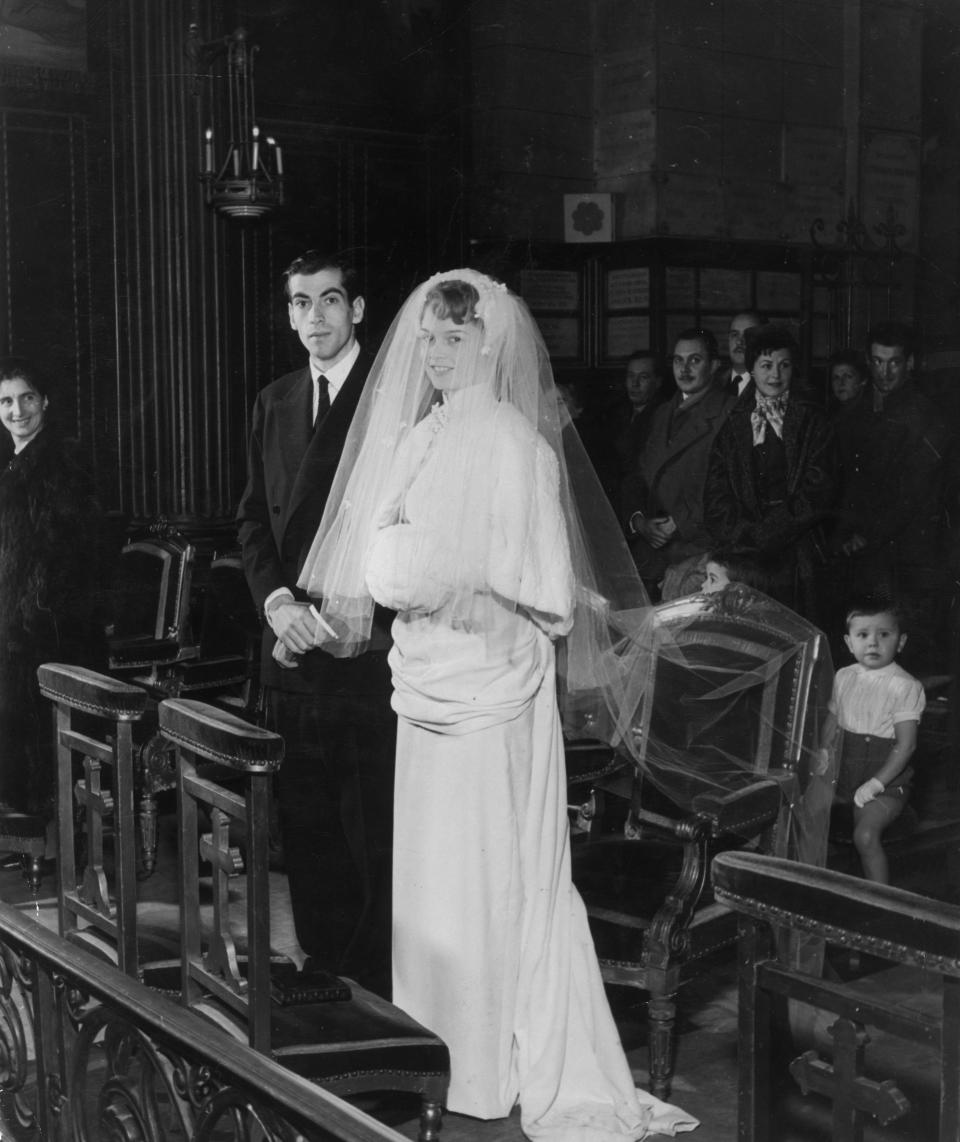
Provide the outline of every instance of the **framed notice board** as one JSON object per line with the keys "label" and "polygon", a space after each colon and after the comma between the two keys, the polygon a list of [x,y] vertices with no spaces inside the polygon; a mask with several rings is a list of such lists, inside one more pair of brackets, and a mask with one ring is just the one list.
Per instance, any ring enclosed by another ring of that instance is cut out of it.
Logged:
{"label": "framed notice board", "polygon": [[798,339],[807,370],[823,363],[836,346],[836,292],[818,270],[817,255],[813,247],[658,236],[614,243],[603,247],[514,244],[496,247],[499,268],[478,257],[476,265],[502,279],[526,300],[541,330],[557,373],[595,381],[619,379],[624,361],[638,349],[666,359],[680,331],[691,327],[708,329],[716,335],[721,355],[725,355],[730,321],[739,311],[756,310],[770,321],[788,325]]}
{"label": "framed notice board", "polygon": [[534,315],[552,360],[576,363],[584,362],[586,355],[583,315],[584,302],[583,273],[582,268],[538,268],[521,269],[519,276],[519,292]]}

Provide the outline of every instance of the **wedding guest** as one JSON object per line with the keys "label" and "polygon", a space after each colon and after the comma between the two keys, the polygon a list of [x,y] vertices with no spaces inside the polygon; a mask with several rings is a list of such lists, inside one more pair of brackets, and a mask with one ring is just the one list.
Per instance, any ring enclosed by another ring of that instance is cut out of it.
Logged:
{"label": "wedding guest", "polygon": [[742,583],[765,593],[769,592],[769,576],[763,564],[758,560],[731,550],[716,547],[705,555],[702,584],[700,588],[702,593],[716,593],[732,583]]}
{"label": "wedding guest", "polygon": [[841,593],[855,590],[896,596],[909,602],[916,616],[907,656],[914,671],[932,668],[938,656],[938,629],[946,626],[946,616],[938,617],[946,585],[943,575],[945,506],[956,436],[937,408],[918,389],[914,381],[915,339],[912,330],[900,322],[886,321],[874,327],[868,335],[867,359],[872,385],[870,405],[845,436],[856,435],[855,461],[845,460],[843,485],[833,537]]}
{"label": "wedding guest", "polygon": [[709,331],[690,329],[680,332],[673,349],[672,362],[677,394],[656,409],[624,511],[632,551],[640,574],[655,597],[667,600],[686,594],[688,573],[712,543],[703,512],[703,491],[712,444],[736,398],[714,382],[719,363],[715,338]]}
{"label": "wedding guest", "polygon": [[718,379],[721,385],[736,398],[741,397],[750,385],[752,380],[746,360],[747,339],[766,324],[765,320],[757,311],[745,311],[736,314],[732,317],[728,333],[728,346],[729,364],[721,371]]}
{"label": "wedding guest", "polygon": [[833,413],[857,405],[862,398],[867,386],[868,378],[866,363],[861,354],[851,349],[843,349],[834,353],[829,359],[827,369],[830,387],[828,406]]}
{"label": "wedding guest", "polygon": [[847,608],[844,643],[856,662],[838,670],[823,736],[825,748],[832,746],[838,730],[842,731],[836,803],[853,805],[853,838],[866,879],[889,884],[889,863],[882,844],[885,831],[903,813],[910,795],[914,771],[910,763],[916,749],[919,723],[926,703],[923,686],[895,661],[907,642],[902,609],[893,599],[864,597]]}
{"label": "wedding guest", "polygon": [[3,809],[52,817],[55,767],[52,724],[48,702],[41,698],[36,677],[37,666],[52,661],[106,669],[103,539],[103,519],[89,476],[73,442],[65,438],[55,423],[56,397],[50,382],[27,360],[11,357],[0,359],[0,422],[8,435],[13,451],[0,474],[0,804]]}
{"label": "wedding guest", "polygon": [[663,373],[654,355],[645,350],[635,350],[627,360],[624,381],[624,386],[629,406],[626,410],[627,416],[616,437],[615,444],[623,477],[631,474],[635,469],[642,451],[652,420],[661,400],[663,385]]}
{"label": "wedding guest", "polygon": [[816,619],[819,570],[825,557],[821,529],[833,503],[837,487],[837,457],[833,431],[824,413],[804,395],[797,381],[798,346],[788,329],[768,325],[750,340],[745,358],[755,386],[754,396],[739,400],[718,433],[710,456],[704,496],[704,516],[715,543],[753,555],[771,566],[770,594],[807,617]]}

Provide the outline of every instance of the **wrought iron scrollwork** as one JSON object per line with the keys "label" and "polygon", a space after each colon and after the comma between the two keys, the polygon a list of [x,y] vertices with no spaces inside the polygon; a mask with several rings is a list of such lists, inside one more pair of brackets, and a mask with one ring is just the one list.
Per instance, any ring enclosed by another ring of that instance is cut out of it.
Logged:
{"label": "wrought iron scrollwork", "polygon": [[[31,954],[29,948],[0,942],[0,1138],[16,1142],[162,1142],[175,1137],[188,1142],[298,1142],[337,1135],[328,1122],[331,1097],[308,1084],[291,1094],[289,1083],[304,1083],[242,1043],[225,1050],[220,1033],[198,1016],[179,1007],[36,925],[42,944],[60,943],[57,965]],[[384,1142],[390,1133],[371,1121],[368,1142]],[[4,919],[15,911],[0,903],[0,935],[5,935]],[[77,972],[67,967],[77,957]],[[113,989],[104,979],[112,973]]]}

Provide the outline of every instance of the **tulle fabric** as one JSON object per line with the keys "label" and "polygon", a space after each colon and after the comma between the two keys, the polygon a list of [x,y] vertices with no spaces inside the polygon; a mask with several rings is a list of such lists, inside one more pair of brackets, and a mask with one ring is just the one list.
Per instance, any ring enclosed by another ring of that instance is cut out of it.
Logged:
{"label": "tulle fabric", "polygon": [[[558,395],[543,340],[525,304],[502,285],[468,268],[437,274],[415,290],[398,313],[371,370],[319,528],[300,580],[335,636],[322,645],[335,656],[357,655],[368,645],[375,595],[412,624],[426,620],[463,648],[463,661],[475,670],[479,640],[493,679],[501,676],[496,660],[524,660],[525,649],[506,640],[525,637],[525,624],[505,621],[520,610],[556,643],[558,697],[564,737],[603,740],[617,749],[684,812],[705,791],[729,792],[770,767],[790,770],[774,844],[779,855],[823,863],[835,759],[820,755],[820,721],[831,691],[833,671],[823,634],[795,613],[743,585],[678,606],[651,607],[616,519]],[[441,397],[427,375],[423,320],[426,295],[438,282],[464,280],[477,288],[483,332],[458,367],[466,383]],[[475,722],[467,709],[451,707],[447,733],[480,728],[483,706],[510,699],[498,694],[494,703],[478,702]],[[794,719],[785,687],[771,684],[782,677],[811,691],[803,719]],[[422,666],[425,691],[435,695],[440,684],[426,654]],[[416,692],[394,696],[415,723]],[[457,650],[444,645],[443,670],[455,669]],[[525,701],[521,684],[514,696],[518,711]],[[708,633],[702,627],[704,610],[713,614]],[[743,622],[751,614],[762,636]]]}
{"label": "tulle fabric", "polygon": [[717,593],[691,595],[656,607],[654,623],[644,621],[612,650],[621,663],[648,654],[655,659],[646,694],[632,689],[628,667],[625,714],[632,721],[617,728],[645,778],[683,810],[696,809],[695,800],[701,794],[728,793],[768,775],[777,778],[783,793],[782,810],[769,841],[769,849],[777,855],[817,865],[823,865],[837,765],[836,749],[823,743],[834,671],[827,639],[817,627],[788,608],[747,585],[734,583]]}

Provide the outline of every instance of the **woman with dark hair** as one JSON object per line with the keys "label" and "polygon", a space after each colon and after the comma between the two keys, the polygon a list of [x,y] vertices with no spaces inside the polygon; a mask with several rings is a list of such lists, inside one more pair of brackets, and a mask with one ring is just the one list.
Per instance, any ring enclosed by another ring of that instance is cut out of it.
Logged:
{"label": "woman with dark hair", "polygon": [[52,814],[54,763],[50,712],[39,692],[35,668],[45,661],[57,661],[102,667],[105,633],[94,602],[100,575],[98,538],[100,518],[90,481],[71,446],[51,422],[53,394],[46,380],[24,358],[0,358],[0,420],[12,446],[12,454],[0,474],[0,811]]}
{"label": "woman with dark hair", "polygon": [[741,399],[717,434],[710,457],[704,503],[705,523],[717,544],[763,561],[771,567],[770,594],[813,620],[816,613],[815,572],[824,559],[820,528],[834,502],[837,486],[837,455],[833,430],[825,414],[799,391],[794,378],[799,351],[792,334],[783,327],[767,326],[748,343],[746,363],[755,384],[754,397]]}

